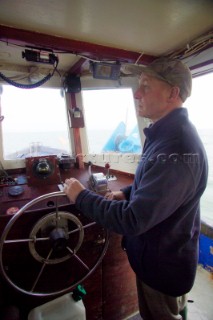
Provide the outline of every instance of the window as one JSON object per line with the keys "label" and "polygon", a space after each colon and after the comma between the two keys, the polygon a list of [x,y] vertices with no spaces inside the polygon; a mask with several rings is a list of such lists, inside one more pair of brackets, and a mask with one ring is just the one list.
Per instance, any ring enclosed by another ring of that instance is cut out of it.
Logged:
{"label": "window", "polygon": [[141,145],[136,118],[134,101],[133,96],[132,89],[129,88],[125,89],[115,89],[93,90],[83,90],[83,100],[85,115],[89,153],[94,153],[96,154],[112,152],[127,153],[141,153]]}
{"label": "window", "polygon": [[6,85],[3,88],[3,92],[1,98],[2,115],[4,115],[4,121],[2,122],[3,156],[5,160],[11,159],[24,158],[28,156],[33,156],[67,153],[71,153],[68,131],[68,126],[65,102],[65,100],[61,95],[60,89],[39,88],[33,89],[21,89]]}
{"label": "window", "polygon": [[187,100],[184,107],[187,107],[189,113],[189,117],[196,127],[204,144],[207,153],[209,165],[209,173],[207,189],[202,197],[201,202],[201,217],[206,219],[204,220],[212,225],[213,223],[213,164],[213,125],[212,116],[213,98],[212,93],[213,73],[202,76],[193,79],[192,95]]}

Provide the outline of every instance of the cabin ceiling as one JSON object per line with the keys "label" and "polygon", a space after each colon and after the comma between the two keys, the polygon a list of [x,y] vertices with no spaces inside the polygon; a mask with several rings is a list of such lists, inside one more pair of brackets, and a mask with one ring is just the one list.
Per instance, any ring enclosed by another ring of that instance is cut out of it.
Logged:
{"label": "cabin ceiling", "polygon": [[[5,42],[0,42],[0,64],[8,64],[25,65],[30,64],[22,58],[22,48],[15,45],[22,43],[26,44],[30,34],[24,34],[21,40],[22,34],[12,31],[16,29],[32,31],[30,43],[34,43],[33,35],[36,34],[38,46],[40,34],[52,36],[47,46],[51,48],[51,39],[59,39],[53,43],[59,49],[63,49],[62,40],[66,39],[66,51],[73,54],[61,55],[59,59],[59,69],[69,70],[79,60],[79,55],[84,54],[85,43],[91,44],[89,51],[90,56],[94,56],[100,48],[105,49],[100,55],[104,60],[107,50],[116,50],[112,54],[124,55],[123,59],[135,63],[142,55],[141,62],[146,61],[145,57],[154,57],[168,54],[185,47],[192,41],[213,29],[213,0],[207,0],[94,0],[0,0],[0,39]],[[82,50],[72,50],[73,43],[67,40],[76,41]],[[7,27],[12,32],[8,32],[3,27]],[[40,44],[44,46],[44,40],[40,40]],[[98,49],[96,46],[103,46]]]}

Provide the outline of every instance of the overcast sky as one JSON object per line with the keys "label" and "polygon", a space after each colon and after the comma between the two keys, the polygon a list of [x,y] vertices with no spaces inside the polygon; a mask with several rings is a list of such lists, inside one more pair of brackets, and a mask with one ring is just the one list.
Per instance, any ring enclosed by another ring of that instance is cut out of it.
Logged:
{"label": "overcast sky", "polygon": [[[5,86],[2,98],[2,114],[6,117],[3,123],[4,131],[8,132],[15,131],[36,131],[47,126],[49,131],[60,130],[64,130],[64,125],[66,116],[64,104],[66,104],[60,94],[60,90],[51,90],[47,91],[39,88],[35,89],[20,89],[10,86]],[[120,89],[118,95],[115,90],[102,90],[94,92],[90,90],[86,92],[87,99],[87,103],[90,108],[91,112],[86,114],[86,120],[91,128],[98,129],[107,128],[113,130],[118,124],[118,120],[126,122],[131,128],[135,123],[135,110],[129,110],[133,108],[133,99],[129,98],[131,94],[131,90],[124,90]],[[190,118],[197,128],[213,128],[212,111],[213,113],[213,73],[193,79],[193,87],[191,97],[187,99],[184,106],[188,108]],[[28,102],[24,102],[23,95],[26,97],[30,95]],[[26,119],[31,119],[32,122],[26,121]],[[56,112],[51,111],[56,110]]]}
{"label": "overcast sky", "polygon": [[191,120],[197,128],[213,128],[213,73],[199,77],[193,79],[192,95],[185,102],[184,106],[188,108],[189,114]]}

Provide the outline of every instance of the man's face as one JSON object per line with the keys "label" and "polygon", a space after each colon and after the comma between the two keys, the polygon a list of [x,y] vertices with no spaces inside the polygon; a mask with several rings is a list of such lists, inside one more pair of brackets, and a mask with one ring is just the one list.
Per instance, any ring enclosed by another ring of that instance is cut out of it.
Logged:
{"label": "man's face", "polygon": [[171,94],[172,87],[167,83],[156,78],[146,74],[142,74],[139,83],[139,87],[135,93],[134,96],[138,103],[137,108],[137,112],[138,116],[139,116],[151,119],[154,122],[161,118],[169,112],[168,100]]}

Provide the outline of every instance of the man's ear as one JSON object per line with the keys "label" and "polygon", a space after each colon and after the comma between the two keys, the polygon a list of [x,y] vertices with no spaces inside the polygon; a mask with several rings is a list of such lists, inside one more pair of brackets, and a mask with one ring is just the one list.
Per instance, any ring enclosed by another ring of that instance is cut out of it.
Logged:
{"label": "man's ear", "polygon": [[171,88],[169,99],[172,101],[180,97],[179,96],[180,91],[179,87],[175,86]]}

